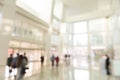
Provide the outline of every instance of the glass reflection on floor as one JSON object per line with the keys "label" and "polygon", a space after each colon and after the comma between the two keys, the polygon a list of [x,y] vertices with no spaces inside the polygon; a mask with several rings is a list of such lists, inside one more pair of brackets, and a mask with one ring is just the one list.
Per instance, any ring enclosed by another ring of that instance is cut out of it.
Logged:
{"label": "glass reflection on floor", "polygon": [[74,80],[81,80],[79,79],[85,80],[89,80],[90,79],[89,76],[89,72],[90,71],[86,70],[75,69],[74,72]]}

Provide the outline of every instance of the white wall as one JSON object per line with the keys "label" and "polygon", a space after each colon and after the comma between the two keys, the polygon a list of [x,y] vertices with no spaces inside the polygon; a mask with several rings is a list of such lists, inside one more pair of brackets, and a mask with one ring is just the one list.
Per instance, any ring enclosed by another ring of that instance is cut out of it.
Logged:
{"label": "white wall", "polygon": [[51,11],[52,8],[52,1],[54,0],[37,0],[31,1],[33,0],[29,1],[31,0],[17,0],[17,5],[22,8],[34,15],[39,18],[48,23],[50,22],[51,14],[52,9]]}

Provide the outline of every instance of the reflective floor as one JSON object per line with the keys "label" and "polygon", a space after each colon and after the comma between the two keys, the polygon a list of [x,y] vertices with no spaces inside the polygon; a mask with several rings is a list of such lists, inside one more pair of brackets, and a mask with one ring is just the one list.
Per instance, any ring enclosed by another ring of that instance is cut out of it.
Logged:
{"label": "reflective floor", "polygon": [[70,67],[66,66],[62,66],[57,68],[55,67],[56,68],[47,67],[41,68],[38,72],[40,73],[35,75],[34,75],[28,78],[23,79],[25,80],[120,80],[120,78],[114,77],[113,76],[109,77],[108,77],[105,75],[100,74],[98,70],[91,70],[75,68]]}
{"label": "reflective floor", "polygon": [[[111,77],[106,76],[106,74],[101,73],[101,69],[100,71],[99,67],[89,67],[89,63],[86,67],[86,62],[83,64],[81,64],[85,66],[82,66],[75,64],[76,62],[74,63],[74,60],[73,63],[73,64],[70,65],[69,63],[67,64],[62,64],[58,67],[54,66],[56,67],[52,67],[49,65],[50,66],[45,66],[41,67],[40,64],[40,62],[33,62],[29,63],[29,69],[26,74],[24,78],[24,80],[120,80],[120,78],[119,77],[109,76]],[[14,80],[14,78],[10,78],[6,77],[6,80]],[[11,74],[11,75],[15,75],[13,74],[15,73]]]}

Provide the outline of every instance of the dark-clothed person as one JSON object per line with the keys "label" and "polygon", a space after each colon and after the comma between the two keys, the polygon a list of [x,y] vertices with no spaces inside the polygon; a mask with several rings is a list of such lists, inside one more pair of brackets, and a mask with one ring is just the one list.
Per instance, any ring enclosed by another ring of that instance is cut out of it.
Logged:
{"label": "dark-clothed person", "polygon": [[12,67],[10,66],[12,66],[13,54],[10,54],[10,57],[7,58],[7,65],[9,68],[9,73],[13,72],[12,71]]}
{"label": "dark-clothed person", "polygon": [[39,58],[41,58],[41,66],[43,66],[44,60],[44,56],[43,55]]}
{"label": "dark-clothed person", "polygon": [[105,65],[106,70],[106,74],[109,75],[111,74],[110,69],[110,59],[108,55],[104,55],[106,56]]}
{"label": "dark-clothed person", "polygon": [[17,69],[17,75],[16,80],[23,80],[23,76],[24,78],[26,68],[27,62],[23,55],[20,55],[18,60]]}

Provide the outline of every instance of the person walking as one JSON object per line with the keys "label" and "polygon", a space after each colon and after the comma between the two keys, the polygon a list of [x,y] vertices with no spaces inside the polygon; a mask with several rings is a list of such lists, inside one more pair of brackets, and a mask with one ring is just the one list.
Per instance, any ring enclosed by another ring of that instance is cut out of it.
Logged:
{"label": "person walking", "polygon": [[19,55],[17,66],[17,75],[16,80],[23,80],[23,78],[26,72],[25,73],[27,62],[23,55]]}
{"label": "person walking", "polygon": [[60,66],[59,65],[59,56],[58,56],[55,58],[56,62],[56,67]]}
{"label": "person walking", "polygon": [[51,58],[52,68],[54,66],[54,62],[55,58],[54,54],[52,54]]}
{"label": "person walking", "polygon": [[10,54],[10,57],[7,58],[7,65],[9,72],[8,70],[9,76],[9,78],[12,71],[12,66],[13,54]]}
{"label": "person walking", "polygon": [[45,65],[44,64],[44,56],[42,54],[40,58],[41,58],[41,66]]}
{"label": "person walking", "polygon": [[110,68],[110,63],[111,65],[110,60],[110,59],[108,55],[105,55],[106,57],[105,63],[106,73],[108,76],[111,75]]}
{"label": "person walking", "polygon": [[19,56],[19,53],[17,53],[13,58],[11,66],[14,73],[15,74],[13,74],[15,79],[16,79],[17,71],[17,64]]}
{"label": "person walking", "polygon": [[28,59],[25,52],[24,53],[23,58],[24,58],[26,62],[25,62],[27,66],[28,62]]}

